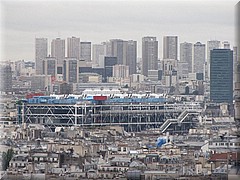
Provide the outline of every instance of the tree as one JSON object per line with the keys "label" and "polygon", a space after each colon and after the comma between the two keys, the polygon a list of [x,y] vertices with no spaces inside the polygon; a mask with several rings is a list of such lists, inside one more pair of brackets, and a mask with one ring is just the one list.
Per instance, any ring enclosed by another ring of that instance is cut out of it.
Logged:
{"label": "tree", "polygon": [[13,149],[8,149],[7,152],[3,152],[2,157],[2,170],[5,170],[3,171],[7,170],[8,166],[9,168],[9,163],[11,160],[14,154]]}

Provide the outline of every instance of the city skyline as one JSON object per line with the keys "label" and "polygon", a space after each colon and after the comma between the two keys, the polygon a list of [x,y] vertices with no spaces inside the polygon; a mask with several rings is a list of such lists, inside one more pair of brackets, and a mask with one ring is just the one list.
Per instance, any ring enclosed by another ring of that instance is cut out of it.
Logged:
{"label": "city skyline", "polygon": [[42,1],[27,2],[25,1],[2,1],[1,6],[2,12],[1,16],[2,22],[1,37],[2,41],[1,46],[1,60],[12,60],[14,61],[22,59],[34,61],[34,49],[35,37],[41,37],[48,38],[49,45],[51,40],[59,37],[66,40],[71,36],[79,37],[81,41],[89,41],[93,44],[97,44],[112,39],[120,39],[127,40],[131,39],[138,42],[137,55],[141,58],[141,38],[147,36],[156,36],[159,43],[158,50],[160,59],[163,57],[162,49],[164,36],[178,36],[178,50],[180,43],[187,42],[195,43],[199,41],[205,45],[209,40],[230,41],[231,47],[236,44],[234,40],[234,6],[239,1],[211,1],[207,3],[204,1],[172,1],[168,2],[164,1],[157,2],[151,1],[123,1],[119,2],[101,1],[71,1],[71,3],[64,1],[58,2],[51,0],[50,2]]}

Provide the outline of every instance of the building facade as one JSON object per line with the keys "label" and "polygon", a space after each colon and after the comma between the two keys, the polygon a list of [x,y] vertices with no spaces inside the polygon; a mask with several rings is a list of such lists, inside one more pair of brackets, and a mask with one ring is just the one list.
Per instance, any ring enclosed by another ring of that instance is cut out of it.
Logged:
{"label": "building facade", "polygon": [[221,42],[217,40],[211,40],[207,42],[207,64],[206,69],[207,71],[205,75],[206,79],[209,79],[210,75],[210,51],[214,49],[219,49],[221,46]]}
{"label": "building facade", "polygon": [[62,65],[65,58],[65,41],[64,39],[56,38],[57,39],[53,39],[51,43],[51,57],[55,57],[57,61],[57,64]]}
{"label": "building facade", "polygon": [[143,37],[142,40],[142,73],[144,76],[148,76],[148,70],[157,70],[158,68],[158,40],[157,42],[156,37]]}
{"label": "building facade", "polygon": [[80,42],[80,59],[83,60],[88,61],[86,62],[91,62],[91,42]]}
{"label": "building facade", "polygon": [[92,49],[92,61],[94,65],[99,66],[100,56],[103,55],[104,55],[104,45],[102,44],[93,44]]}
{"label": "building facade", "polygon": [[192,52],[193,54],[192,49],[192,45],[193,47],[192,43],[184,42],[185,43],[181,43],[180,46],[180,61],[183,62],[184,62],[188,64],[188,73],[192,73]]}
{"label": "building facade", "polygon": [[63,80],[67,83],[78,83],[79,77],[79,64],[77,59],[75,58],[67,58],[64,60],[63,71]]}
{"label": "building facade", "polygon": [[203,44],[199,42],[198,42],[194,44],[193,55],[193,73],[203,73],[204,75],[205,65],[205,44]]}
{"label": "building facade", "polygon": [[48,42],[47,38],[36,38],[35,41],[35,58],[36,70],[36,74],[42,74],[43,72],[43,62],[44,58],[46,58],[48,54]]}
{"label": "building facade", "polygon": [[72,37],[71,38],[67,38],[67,57],[71,58],[75,58],[80,59],[80,38]]}
{"label": "building facade", "polygon": [[127,41],[127,60],[126,65],[129,66],[129,74],[132,75],[130,74],[134,74],[136,73],[137,65],[137,41],[136,41],[131,40]]}
{"label": "building facade", "polygon": [[233,103],[233,70],[232,72],[233,66],[233,51],[228,49],[213,49],[210,53],[210,100],[217,103]]}
{"label": "building facade", "polygon": [[163,59],[173,59],[177,60],[178,58],[178,37],[176,36],[164,36],[163,39]]}

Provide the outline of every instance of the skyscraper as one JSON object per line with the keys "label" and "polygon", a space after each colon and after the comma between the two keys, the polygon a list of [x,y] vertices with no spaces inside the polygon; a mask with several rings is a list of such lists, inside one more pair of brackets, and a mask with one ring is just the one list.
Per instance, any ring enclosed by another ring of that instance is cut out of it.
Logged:
{"label": "skyscraper", "polygon": [[78,83],[79,77],[79,64],[77,58],[67,58],[64,60],[63,69],[63,80],[67,82],[68,83]]}
{"label": "skyscraper", "polygon": [[203,44],[199,42],[198,42],[194,44],[193,55],[194,53],[193,58],[193,73],[202,73],[204,74],[205,58],[205,44]]}
{"label": "skyscraper", "polygon": [[91,42],[80,42],[80,59],[83,60],[88,61],[86,62],[91,62]]}
{"label": "skyscraper", "polygon": [[178,54],[178,37],[176,36],[164,36],[163,39],[163,59],[173,59],[177,60]]}
{"label": "skyscraper", "polygon": [[220,41],[216,40],[211,40],[207,42],[207,64],[206,68],[207,72],[205,75],[205,78],[208,79],[210,78],[210,51],[214,49],[219,49],[221,45],[220,46]]}
{"label": "skyscraper", "polygon": [[1,82],[0,87],[0,91],[7,92],[11,92],[12,90],[12,70],[10,64],[0,64],[0,78]]}
{"label": "skyscraper", "polygon": [[72,37],[71,38],[67,38],[67,57],[72,58],[77,58],[79,61],[80,57],[80,38]]}
{"label": "skyscraper", "polygon": [[229,49],[214,49],[210,51],[210,100],[217,103],[233,103],[233,70],[232,72],[233,66],[233,51]]}
{"label": "skyscraper", "polygon": [[102,44],[93,44],[92,49],[92,60],[93,64],[99,65],[99,59],[101,55],[104,55],[104,45]]}
{"label": "skyscraper", "polygon": [[35,41],[35,56],[36,70],[36,74],[43,74],[43,60],[47,57],[48,53],[48,42],[47,38],[36,38]]}
{"label": "skyscraper", "polygon": [[234,108],[235,110],[234,119],[236,123],[238,133],[239,131],[240,133],[239,129],[240,131],[240,51],[239,53],[240,47],[240,2],[238,2],[236,6],[236,18],[237,16],[236,31],[234,32],[238,33],[236,35],[238,52],[237,53],[237,59],[236,70],[235,79],[235,96],[234,101],[235,99]]}
{"label": "skyscraper", "polygon": [[43,74],[47,75],[51,75],[53,77],[51,78],[55,78],[57,71],[57,65],[56,58],[52,57],[46,57],[43,62]]}
{"label": "skyscraper", "polygon": [[137,59],[137,41],[130,40],[128,41],[127,42],[127,52],[126,63],[125,65],[129,66],[129,74],[132,75],[130,74],[134,74],[136,73]]}
{"label": "skyscraper", "polygon": [[122,64],[126,65],[126,60],[127,62],[126,57],[127,45],[126,41],[124,41],[120,39],[112,39],[110,40],[111,46],[111,56],[113,57],[117,57],[117,64]]}
{"label": "skyscraper", "polygon": [[56,38],[57,39],[53,39],[51,43],[51,57],[55,57],[57,61],[57,64],[62,65],[65,58],[65,41],[64,39]]}
{"label": "skyscraper", "polygon": [[187,63],[188,65],[188,73],[192,73],[192,43],[184,42],[185,43],[181,43],[180,46],[180,61],[183,62]]}
{"label": "skyscraper", "polygon": [[158,40],[157,42],[156,37],[143,37],[142,40],[142,74],[146,76],[148,76],[148,70],[157,70],[158,68]]}

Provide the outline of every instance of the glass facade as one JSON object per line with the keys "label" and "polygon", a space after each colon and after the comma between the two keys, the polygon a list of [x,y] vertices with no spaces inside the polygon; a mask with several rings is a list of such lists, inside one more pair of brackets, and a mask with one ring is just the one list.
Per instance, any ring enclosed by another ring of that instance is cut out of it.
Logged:
{"label": "glass facade", "polygon": [[233,103],[233,51],[229,49],[212,49],[210,53],[210,100],[217,103]]}

